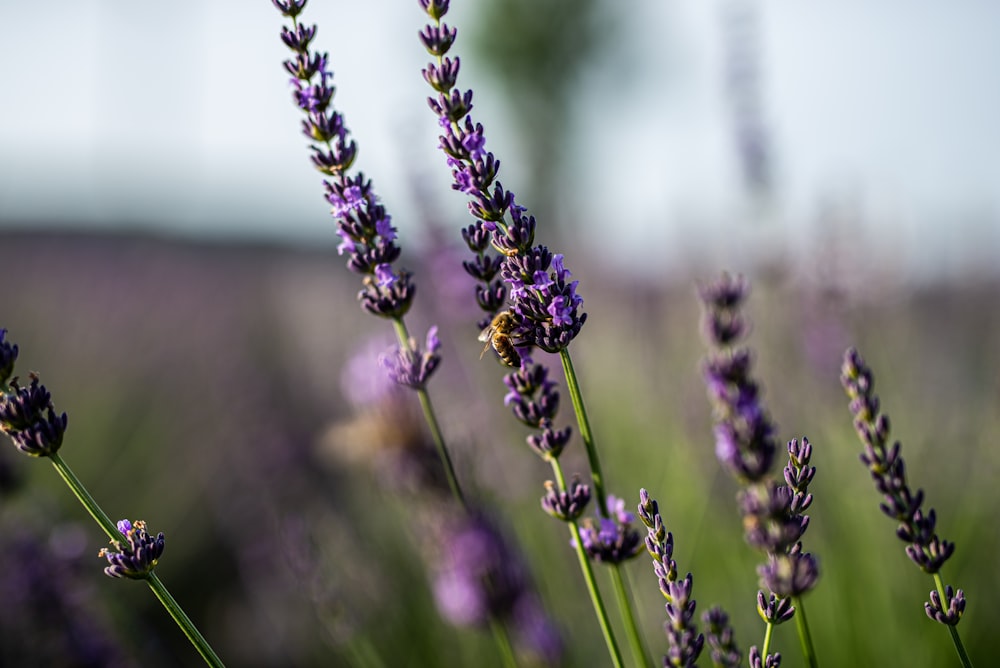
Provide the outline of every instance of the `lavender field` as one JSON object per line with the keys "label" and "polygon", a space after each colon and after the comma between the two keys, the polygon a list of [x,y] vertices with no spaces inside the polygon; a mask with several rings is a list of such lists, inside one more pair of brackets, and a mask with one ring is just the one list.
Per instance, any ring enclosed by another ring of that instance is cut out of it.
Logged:
{"label": "lavender field", "polygon": [[[981,5],[956,11],[904,4],[800,6],[742,1],[617,4],[607,0],[509,0],[319,3],[302,0],[135,5],[63,2],[42,10],[3,6],[0,25],[45,24],[44,49],[27,30],[1,38],[0,202],[0,666],[228,666],[777,668],[857,666],[990,666],[997,656],[1000,477],[1000,225],[997,63],[996,9]],[[36,73],[66,71],[56,86]]]}
{"label": "lavender field", "polygon": [[[500,664],[487,632],[450,625],[435,607],[434,584],[447,558],[438,542],[451,512],[411,394],[378,404],[364,388],[377,374],[358,363],[390,345],[381,322],[357,316],[356,286],[330,252],[262,246],[202,244],[147,237],[6,233],[0,239],[2,324],[20,345],[19,372],[38,371],[71,422],[61,452],[113,517],[141,517],[168,539],[157,571],[218,651],[231,665],[459,666]],[[839,289],[836,275],[823,285],[776,268],[758,270],[747,309],[759,377],[782,438],[809,436],[816,473],[809,543],[821,566],[820,582],[807,598],[816,649],[824,665],[950,665],[955,650],[921,608],[932,582],[910,565],[862,465],[838,373],[844,347],[858,345],[878,372],[878,390],[906,452],[910,480],[925,490],[943,535],[958,544],[946,574],[970,599],[962,632],[970,654],[987,663],[997,652],[994,607],[1000,462],[993,443],[1000,424],[1000,286],[986,279],[908,289],[895,284]],[[743,541],[734,499],[736,487],[715,461],[710,409],[700,371],[699,310],[694,285],[703,275],[658,283],[623,278],[578,252],[574,272],[588,288],[589,330],[573,347],[611,487],[634,508],[640,486],[654,493],[677,542],[677,562],[694,573],[699,610],[718,602],[729,610],[742,646],[758,642],[761,625],[754,609],[757,555]],[[0,662],[4,665],[190,665],[198,659],[157,603],[138,587],[105,578],[96,555],[104,540],[49,469],[7,446],[0,454]],[[480,359],[473,319],[461,301],[438,298],[416,316],[438,322],[445,355],[432,392],[464,487],[489,502],[525,557],[539,615],[518,642],[522,661],[571,666],[603,665],[602,644],[563,530],[537,507],[543,474],[499,400],[504,391],[496,362]],[[626,564],[642,628],[655,655],[665,652],[662,600],[646,557]],[[776,642],[789,666],[802,665],[791,626],[779,628]],[[448,253],[405,258],[420,276],[433,276]],[[586,471],[585,457],[574,442],[563,455],[569,471]]]}

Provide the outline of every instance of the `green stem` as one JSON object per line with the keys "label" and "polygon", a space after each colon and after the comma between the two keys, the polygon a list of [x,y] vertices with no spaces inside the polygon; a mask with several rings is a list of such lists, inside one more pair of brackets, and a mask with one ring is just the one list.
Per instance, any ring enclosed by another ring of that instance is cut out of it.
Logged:
{"label": "green stem", "polygon": [[[568,349],[562,349],[560,356],[568,388],[583,441],[585,445],[598,504],[598,509],[602,517],[608,518],[609,514],[603,474],[587,412],[584,404],[578,379]],[[617,603],[626,628],[635,660],[648,667],[653,663],[642,639],[632,607],[632,601],[622,577],[620,565],[615,564],[611,570],[611,576],[615,590]]]}
{"label": "green stem", "polygon": [[[451,492],[463,509],[468,510],[468,506],[460,485],[438,421],[428,393],[424,387],[416,390],[424,416],[429,428],[437,450],[438,455],[445,472]],[[411,344],[407,329],[401,317],[392,320],[401,347],[409,348]]]}
{"label": "green stem", "polygon": [[792,597],[792,602],[796,610],[795,617],[797,629],[804,658],[810,668],[818,668],[818,661],[813,644],[805,610],[803,599],[799,596]]}
{"label": "green stem", "polygon": [[623,564],[613,564],[610,569],[611,578],[613,583],[619,609],[625,623],[627,633],[635,661],[644,666],[652,666],[653,662],[644,643],[630,602],[631,598],[628,584],[623,576]]}
{"label": "green stem", "polygon": [[607,499],[604,484],[604,477],[592,433],[586,409],[584,405],[579,384],[568,349],[560,350],[560,356],[568,388],[583,441],[586,449],[599,510],[602,517],[608,517]]}
{"label": "green stem", "polygon": [[[613,664],[617,668],[621,668],[623,665],[620,651],[611,626],[603,600],[597,586],[589,558],[585,551],[578,524],[574,519],[567,522],[587,588]],[[560,464],[555,458],[550,460],[553,472],[557,479],[558,488],[561,492],[566,490],[566,481]]]}
{"label": "green stem", "polygon": [[57,452],[48,456],[56,470],[86,510],[102,529],[111,541],[120,541],[122,535],[115,524],[101,508],[72,470],[68,466]]}
{"label": "green stem", "polygon": [[199,653],[207,665],[211,666],[224,667],[223,663],[183,610],[169,592],[154,572],[150,572],[146,579],[151,590]]}
{"label": "green stem", "polygon": [[[147,578],[150,587],[175,621],[209,666],[218,666],[224,665],[208,643],[163,585],[155,573],[150,573]],[[115,524],[110,519],[82,483],[57,452],[48,456],[55,469],[90,515],[113,542],[120,542],[122,535]]]}
{"label": "green stem", "polygon": [[[973,668],[973,664],[957,631],[957,627],[952,625],[947,625],[952,641],[959,656],[959,658],[964,668]],[[943,604],[947,601],[944,584],[940,574],[936,572],[933,576],[935,582],[935,586]]]}
{"label": "green stem", "polygon": [[768,622],[766,626],[766,630],[761,655],[761,660],[765,662],[768,655],[770,650],[770,646],[772,638],[772,634],[774,626],[772,623]]}
{"label": "green stem", "polygon": [[499,648],[503,664],[507,668],[516,668],[518,666],[507,629],[503,622],[491,615],[490,624],[498,649]]}

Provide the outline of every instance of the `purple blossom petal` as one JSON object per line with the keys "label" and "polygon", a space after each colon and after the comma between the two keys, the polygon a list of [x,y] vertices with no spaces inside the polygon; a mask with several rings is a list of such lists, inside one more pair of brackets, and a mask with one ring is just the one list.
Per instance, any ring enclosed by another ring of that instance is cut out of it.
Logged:
{"label": "purple blossom petal", "polygon": [[375,275],[379,286],[384,287],[390,287],[397,279],[392,270],[391,265],[383,263],[376,266],[375,271]]}

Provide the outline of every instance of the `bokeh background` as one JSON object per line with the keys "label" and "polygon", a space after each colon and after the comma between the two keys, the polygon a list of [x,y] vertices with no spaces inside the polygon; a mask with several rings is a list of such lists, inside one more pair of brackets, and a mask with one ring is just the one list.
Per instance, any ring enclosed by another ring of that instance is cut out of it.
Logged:
{"label": "bokeh background", "polygon": [[[754,281],[749,309],[758,373],[782,438],[809,436],[818,469],[807,548],[819,556],[823,579],[806,604],[823,665],[947,665],[955,659],[949,639],[921,610],[933,581],[909,564],[863,468],[837,374],[845,347],[857,345],[875,370],[877,390],[904,447],[911,482],[926,490],[943,536],[959,545],[943,574],[970,598],[961,634],[981,665],[996,655],[996,575],[1000,401],[1000,93],[992,83],[1000,58],[999,9],[991,3],[825,3],[804,8],[776,2],[634,3],[625,11],[611,0],[454,2],[464,85],[476,88],[475,114],[502,163],[501,180],[540,218],[540,240],[566,253],[590,318],[572,348],[612,488],[634,505],[642,486],[660,500],[681,569],[693,571],[699,610],[719,602],[732,613],[741,645],[760,644],[763,628],[754,610],[756,554],[742,542],[732,483],[714,462],[710,412],[698,367],[703,354],[694,284],[729,269]],[[281,18],[269,3],[224,2],[129,6],[95,1],[0,4],[0,324],[21,347],[19,374],[37,370],[71,420],[63,455],[113,517],[143,518],[168,537],[159,575],[231,666],[499,666],[489,633],[453,627],[436,610],[432,588],[448,548],[439,535],[449,513],[423,457],[424,438],[410,398],[385,400],[362,391],[379,373],[370,362],[391,343],[392,330],[357,307],[358,280],[345,269],[282,69]],[[605,652],[562,526],[537,510],[548,469],[527,450],[521,430],[502,405],[501,367],[481,360],[457,230],[469,222],[462,196],[452,192],[419,71],[426,59],[416,35],[424,20],[416,2],[314,2],[304,18],[319,23],[318,47],[330,51],[341,109],[361,149],[358,165],[372,177],[392,216],[419,288],[410,328],[441,327],[445,359],[430,388],[464,483],[486,502],[527,561],[542,605],[562,633],[565,666],[602,665]],[[96,555],[104,540],[51,470],[6,446],[0,455],[0,665],[194,665],[198,658],[142,584],[107,580]],[[628,566],[649,646],[663,654],[662,603],[646,556]],[[780,628],[776,642],[788,666],[802,665],[793,628]],[[586,470],[578,442],[565,455],[569,471]]]}

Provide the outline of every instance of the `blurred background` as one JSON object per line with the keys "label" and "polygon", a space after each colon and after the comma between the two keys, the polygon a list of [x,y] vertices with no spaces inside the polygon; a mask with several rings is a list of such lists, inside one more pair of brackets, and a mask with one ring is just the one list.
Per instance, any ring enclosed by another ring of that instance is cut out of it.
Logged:
{"label": "blurred background", "polygon": [[[474,118],[487,126],[487,146],[502,159],[501,179],[540,220],[539,240],[565,252],[590,317],[573,351],[613,490],[635,505],[640,485],[657,497],[677,544],[679,568],[693,571],[699,610],[720,602],[733,614],[741,647],[760,643],[763,630],[754,610],[757,556],[742,540],[732,484],[714,462],[710,412],[698,366],[703,353],[694,284],[728,270],[750,276],[757,370],[782,439],[807,435],[816,447],[816,497],[805,547],[819,556],[823,580],[807,601],[818,653],[825,665],[949,665],[954,649],[921,609],[932,582],[907,561],[863,468],[838,377],[843,348],[856,344],[871,364],[915,486],[925,488],[944,537],[959,544],[943,575],[970,598],[961,632],[974,659],[995,655],[996,554],[999,458],[992,446],[1000,417],[1000,93],[992,83],[1000,57],[1000,7],[990,3],[823,3],[801,8],[778,2],[634,3],[626,11],[610,0],[483,0],[455,4],[447,21],[459,28],[460,85],[475,88]],[[390,325],[362,314],[355,300],[360,281],[344,268],[318,174],[311,168],[284,69],[279,15],[267,1],[132,5],[94,1],[0,4],[0,326],[21,348],[18,374],[38,371],[71,421],[63,454],[113,518],[142,518],[168,538],[158,574],[230,665],[499,665],[488,632],[456,629],[434,604],[454,528],[411,400],[373,386],[372,360],[392,343]],[[538,606],[562,641],[518,638],[524,663],[589,666],[605,653],[562,527],[537,509],[548,469],[526,449],[522,431],[501,404],[501,369],[479,355],[458,229],[470,223],[463,196],[452,192],[420,70],[428,59],[415,35],[424,22],[417,2],[311,2],[303,20],[320,24],[316,47],[330,52],[340,108],[361,149],[358,161],[391,212],[418,286],[410,331],[440,325],[445,358],[430,387],[464,482],[482,498],[525,561]],[[0,603],[0,665],[192,665],[197,657],[142,585],[105,579],[96,556],[103,539],[50,470],[7,447],[0,451]],[[653,653],[664,653],[662,601],[645,555],[628,567]],[[784,665],[801,665],[793,629],[778,629]],[[586,468],[576,440],[565,455],[569,472]]]}

